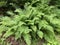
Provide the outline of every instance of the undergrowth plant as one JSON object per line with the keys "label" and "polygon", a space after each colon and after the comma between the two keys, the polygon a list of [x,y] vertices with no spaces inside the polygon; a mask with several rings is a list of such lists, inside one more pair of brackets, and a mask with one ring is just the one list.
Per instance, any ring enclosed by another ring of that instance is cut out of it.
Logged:
{"label": "undergrowth plant", "polygon": [[[30,2],[26,2],[24,5],[24,9],[22,9],[18,7],[13,11],[10,10],[9,12],[9,10],[6,12],[8,16],[1,16],[0,19],[0,37],[2,36],[2,38],[0,38],[0,44],[1,42],[2,45],[6,45],[4,44],[3,44],[8,37],[12,35],[14,35],[15,39],[15,40],[22,39],[26,42],[27,45],[31,45],[32,43],[32,41],[40,39],[44,39],[46,44],[44,45],[59,45],[55,37],[55,31],[59,33],[60,33],[60,11],[59,13],[60,10],[60,9],[59,9],[55,6],[53,5],[49,5],[49,2],[52,0],[31,0]],[[14,6],[14,5],[15,4],[11,5]],[[4,34],[2,33],[4,32]],[[3,36],[1,35],[3,34]]]}

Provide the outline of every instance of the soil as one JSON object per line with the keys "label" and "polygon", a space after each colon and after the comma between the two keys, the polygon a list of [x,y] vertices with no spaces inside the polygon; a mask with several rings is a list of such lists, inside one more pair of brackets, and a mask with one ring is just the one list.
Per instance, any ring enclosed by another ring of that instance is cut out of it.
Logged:
{"label": "soil", "polygon": [[[8,42],[12,45],[26,45],[26,43],[22,40],[20,41],[19,39],[17,42],[13,36],[11,36],[5,40],[7,41],[5,42]],[[33,45],[43,45],[44,40],[40,40],[37,42],[38,43]]]}
{"label": "soil", "polygon": [[11,36],[5,40],[7,41],[5,42],[8,42],[12,45],[20,45],[18,43],[13,36]]}

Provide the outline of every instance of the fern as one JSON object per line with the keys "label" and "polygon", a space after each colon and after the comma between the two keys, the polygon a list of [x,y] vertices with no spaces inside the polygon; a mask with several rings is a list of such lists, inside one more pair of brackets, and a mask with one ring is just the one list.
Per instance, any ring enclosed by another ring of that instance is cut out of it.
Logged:
{"label": "fern", "polygon": [[[0,19],[1,20],[0,23],[0,36],[2,36],[1,40],[3,37],[3,43],[4,41],[5,39],[12,35],[16,36],[15,37],[15,40],[21,39],[21,38],[25,41],[27,45],[31,45],[33,40],[32,39],[38,40],[39,39],[44,39],[46,43],[46,45],[60,45],[56,43],[58,42],[57,41],[55,37],[55,31],[60,33],[60,16],[59,18],[60,14],[59,12],[60,10],[55,6],[50,5],[49,7],[49,4],[51,0],[33,0],[25,2],[24,6],[23,4],[24,8],[25,9],[18,8],[18,7],[13,11],[14,10],[10,11],[7,11],[6,15],[7,14],[6,16],[2,16]],[[2,37],[3,32],[5,32],[3,36]],[[2,40],[0,41],[1,42],[2,42]],[[12,6],[14,6],[13,4]],[[7,16],[8,15],[10,16]]]}

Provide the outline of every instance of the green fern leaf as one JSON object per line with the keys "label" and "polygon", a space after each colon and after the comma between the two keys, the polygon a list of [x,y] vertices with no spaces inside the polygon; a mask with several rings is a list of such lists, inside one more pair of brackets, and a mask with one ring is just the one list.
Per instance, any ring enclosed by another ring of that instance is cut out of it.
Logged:
{"label": "green fern leaf", "polygon": [[27,45],[31,45],[31,36],[28,34],[24,34],[23,37]]}
{"label": "green fern leaf", "polygon": [[40,36],[38,37],[42,39],[43,37],[43,32],[41,31],[37,31],[37,35]]}

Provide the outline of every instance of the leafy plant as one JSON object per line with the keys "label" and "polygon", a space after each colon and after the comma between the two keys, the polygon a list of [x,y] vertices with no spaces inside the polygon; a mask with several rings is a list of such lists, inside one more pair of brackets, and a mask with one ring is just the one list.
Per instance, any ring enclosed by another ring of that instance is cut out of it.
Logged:
{"label": "leafy plant", "polygon": [[[37,40],[40,39],[44,39],[46,43],[46,45],[59,45],[55,37],[55,31],[60,33],[60,16],[59,18],[60,12],[59,14],[60,9],[57,8],[59,7],[53,6],[55,5],[51,6],[53,5],[49,6],[49,2],[52,0],[30,0],[32,1],[28,1],[23,5],[24,7],[24,9],[22,9],[18,7],[13,11],[14,10],[9,11],[8,9],[7,14],[9,16],[2,16],[0,19],[0,37],[1,35],[3,39],[5,39],[2,41],[0,41],[1,42],[5,42],[3,41],[7,39],[5,38],[7,38],[12,35],[16,36],[15,37],[15,40],[21,39],[21,38],[25,40],[23,41],[25,41],[27,45],[31,45],[32,41],[33,39],[33,41],[37,39]],[[3,34],[3,33],[4,31],[6,33]],[[13,4],[12,6],[14,6]],[[2,36],[2,35],[2,34],[4,35]]]}

